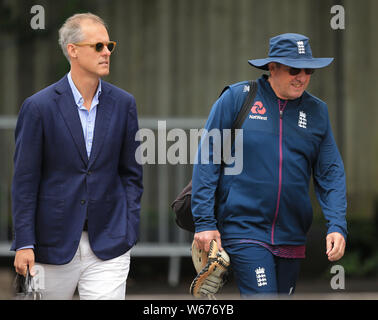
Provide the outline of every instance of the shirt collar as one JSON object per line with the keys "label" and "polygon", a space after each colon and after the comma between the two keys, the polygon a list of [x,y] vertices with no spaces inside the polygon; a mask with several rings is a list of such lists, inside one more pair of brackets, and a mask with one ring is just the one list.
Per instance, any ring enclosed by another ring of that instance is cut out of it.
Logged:
{"label": "shirt collar", "polygon": [[[79,108],[80,107],[83,106],[84,100],[82,96],[77,88],[74,83],[72,79],[71,73],[70,71],[67,75],[67,77],[75,102]],[[101,94],[101,79],[99,79],[99,83],[96,92],[92,101],[92,106],[90,107],[97,105],[99,102],[99,97]]]}

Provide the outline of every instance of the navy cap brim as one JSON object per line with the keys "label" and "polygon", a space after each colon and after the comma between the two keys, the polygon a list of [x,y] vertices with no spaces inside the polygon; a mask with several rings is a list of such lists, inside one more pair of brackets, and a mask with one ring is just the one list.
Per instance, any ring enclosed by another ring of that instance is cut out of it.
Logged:
{"label": "navy cap brim", "polygon": [[282,58],[278,57],[274,58],[257,59],[249,60],[248,59],[248,63],[254,67],[264,70],[268,70],[268,64],[272,62],[276,62],[291,67],[303,69],[301,68],[307,68],[318,69],[323,68],[331,64],[334,58],[324,58],[298,59]]}

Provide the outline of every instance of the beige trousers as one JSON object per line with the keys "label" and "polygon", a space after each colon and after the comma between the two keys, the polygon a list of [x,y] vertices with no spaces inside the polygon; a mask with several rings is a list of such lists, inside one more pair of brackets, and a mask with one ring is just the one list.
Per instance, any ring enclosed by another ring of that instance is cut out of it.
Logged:
{"label": "beige trousers", "polygon": [[77,287],[80,299],[85,300],[124,300],[126,293],[126,282],[129,271],[130,261],[130,251],[118,257],[108,260],[101,260],[95,256],[90,247],[88,239],[88,234],[84,231],[82,234],[78,249],[74,257],[68,264],[62,265],[54,265],[35,263],[37,273],[36,277],[35,285],[42,291],[43,299],[54,300],[65,300],[72,299]]}

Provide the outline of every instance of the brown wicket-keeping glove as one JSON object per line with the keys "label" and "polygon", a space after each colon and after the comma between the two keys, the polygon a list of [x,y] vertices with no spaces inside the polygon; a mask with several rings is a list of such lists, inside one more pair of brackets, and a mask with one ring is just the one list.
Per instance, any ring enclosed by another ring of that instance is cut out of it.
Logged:
{"label": "brown wicket-keeping glove", "polygon": [[197,275],[191,284],[190,289],[190,293],[197,298],[206,297],[209,299],[215,299],[215,294],[218,293],[225,283],[225,276],[231,260],[225,250],[219,251],[218,246],[215,240],[210,241],[210,249],[208,253],[203,250],[197,248],[194,242],[192,244],[192,258],[194,266],[198,274]]}

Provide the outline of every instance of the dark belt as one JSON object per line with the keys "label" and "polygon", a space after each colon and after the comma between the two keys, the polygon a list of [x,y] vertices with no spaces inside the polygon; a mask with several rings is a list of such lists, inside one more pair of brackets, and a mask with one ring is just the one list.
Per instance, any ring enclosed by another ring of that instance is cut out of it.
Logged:
{"label": "dark belt", "polygon": [[84,231],[88,231],[88,220],[86,219],[84,223],[83,230]]}

